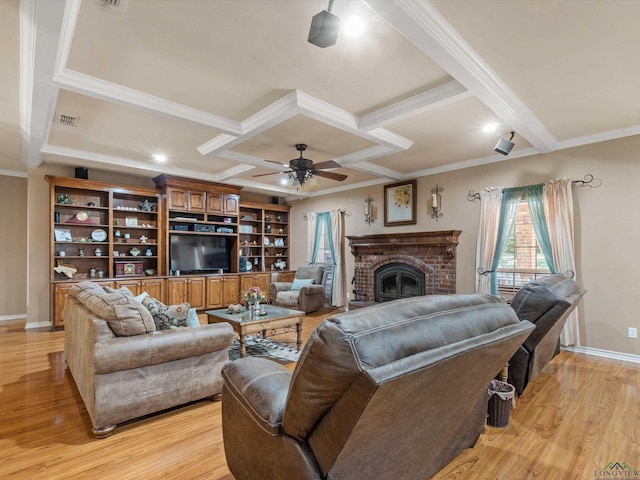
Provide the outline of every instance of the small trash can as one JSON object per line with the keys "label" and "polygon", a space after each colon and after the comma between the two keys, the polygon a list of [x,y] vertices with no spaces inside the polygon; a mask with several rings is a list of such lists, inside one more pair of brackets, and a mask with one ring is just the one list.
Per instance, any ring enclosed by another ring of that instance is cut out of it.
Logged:
{"label": "small trash can", "polygon": [[487,422],[490,426],[502,428],[508,426],[511,409],[514,402],[515,392],[515,388],[512,384],[493,379],[488,390],[489,399],[488,402],[488,417]]}

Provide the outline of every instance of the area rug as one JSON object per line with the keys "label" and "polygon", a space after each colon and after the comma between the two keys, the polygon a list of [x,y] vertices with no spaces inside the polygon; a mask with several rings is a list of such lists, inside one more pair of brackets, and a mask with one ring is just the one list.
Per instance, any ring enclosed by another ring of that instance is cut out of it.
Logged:
{"label": "area rug", "polygon": [[[256,336],[247,337],[246,346],[247,356],[252,356],[266,358],[273,360],[281,364],[285,364],[298,361],[299,353],[295,346],[273,340],[269,338],[264,338]],[[240,357],[240,345],[239,340],[234,338],[232,345],[229,348],[229,354],[230,360],[235,360]]]}

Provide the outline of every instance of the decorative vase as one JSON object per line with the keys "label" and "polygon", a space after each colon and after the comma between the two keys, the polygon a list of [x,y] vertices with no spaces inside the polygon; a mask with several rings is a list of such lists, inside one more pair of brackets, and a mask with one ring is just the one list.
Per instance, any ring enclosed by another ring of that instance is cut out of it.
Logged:
{"label": "decorative vase", "polygon": [[246,310],[248,311],[250,319],[258,318],[260,306],[260,302],[257,300],[253,299],[251,300],[247,300],[246,303]]}

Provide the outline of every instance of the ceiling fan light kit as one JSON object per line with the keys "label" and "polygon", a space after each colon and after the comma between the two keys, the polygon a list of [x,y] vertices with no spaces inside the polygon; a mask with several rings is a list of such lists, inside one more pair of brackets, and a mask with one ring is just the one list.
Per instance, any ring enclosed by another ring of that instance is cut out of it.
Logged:
{"label": "ceiling fan light kit", "polygon": [[[346,179],[347,175],[321,170],[326,169],[338,168],[342,166],[334,161],[330,160],[314,164],[312,160],[303,157],[303,153],[307,148],[307,144],[296,144],[295,147],[300,153],[300,157],[290,160],[288,167],[291,169],[288,171],[254,175],[254,177],[258,177],[270,175],[286,173],[293,183],[302,187],[305,183],[312,179],[314,184],[313,187],[318,188],[317,180],[313,179],[314,175],[338,181],[342,181]],[[281,162],[270,160],[265,161],[281,165]]]}

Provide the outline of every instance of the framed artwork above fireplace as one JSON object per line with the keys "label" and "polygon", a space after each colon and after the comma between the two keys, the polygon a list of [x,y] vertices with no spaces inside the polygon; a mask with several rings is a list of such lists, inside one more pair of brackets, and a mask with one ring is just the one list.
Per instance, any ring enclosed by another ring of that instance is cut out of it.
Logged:
{"label": "framed artwork above fireplace", "polygon": [[384,185],[384,226],[390,226],[409,225],[416,224],[417,196],[417,180],[411,180]]}

